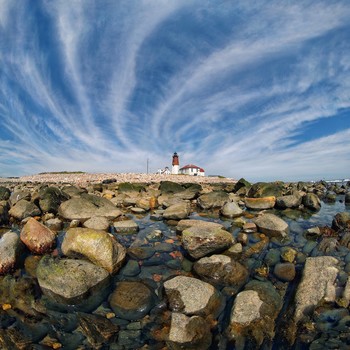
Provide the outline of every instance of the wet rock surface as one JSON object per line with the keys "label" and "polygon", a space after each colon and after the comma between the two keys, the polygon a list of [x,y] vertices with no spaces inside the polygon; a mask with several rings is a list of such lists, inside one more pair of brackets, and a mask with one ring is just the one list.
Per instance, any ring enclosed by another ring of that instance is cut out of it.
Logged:
{"label": "wet rock surface", "polygon": [[29,219],[22,229],[20,234],[20,238],[24,244],[28,247],[29,250],[36,254],[43,254],[50,251],[54,247],[56,238],[56,234],[47,227],[36,220],[30,217]]}
{"label": "wet rock surface", "polygon": [[234,242],[232,235],[227,231],[220,228],[193,226],[189,228],[182,231],[182,241],[184,248],[189,254],[192,257],[196,259],[206,256],[208,254],[213,253],[229,248]]}
{"label": "wet rock surface", "polygon": [[84,260],[66,259],[57,259],[45,256],[40,261],[36,271],[39,285],[45,294],[61,302],[66,302],[70,304],[76,304],[87,296],[93,288],[97,288],[103,285],[109,278],[108,271]]}
{"label": "wet rock surface", "polygon": [[[224,180],[191,185],[184,177],[170,183],[150,182],[141,176],[138,183],[131,182],[130,178],[109,176],[108,181],[81,184],[64,182],[51,184],[9,182],[0,187],[0,223],[0,264],[3,274],[0,278],[0,348],[9,349],[23,348],[106,349],[132,350],[137,349],[244,349],[345,348],[349,347],[350,263],[350,207],[344,204],[350,184],[337,185],[324,183],[267,183],[251,184],[243,179],[237,184]],[[270,203],[268,209],[250,209],[248,202],[252,198],[257,202]],[[172,206],[186,206],[185,214],[168,214]],[[46,245],[44,238],[49,231],[54,241]],[[15,213],[25,201],[25,209],[19,216]],[[315,200],[313,206],[306,201],[309,196]],[[274,207],[271,200],[265,197],[276,197]],[[27,235],[26,245],[19,239]],[[35,213],[26,210],[36,205]],[[64,213],[62,207],[74,214]]]}
{"label": "wet rock surface", "polygon": [[5,274],[11,271],[15,266],[22,249],[22,244],[17,233],[11,231],[4,233],[0,239],[0,275]]}
{"label": "wet rock surface", "polygon": [[155,296],[151,289],[148,286],[141,282],[135,281],[124,281],[117,283],[116,289],[115,289],[110,296],[109,301],[110,306],[118,317],[129,320],[136,320],[140,319],[145,316],[154,305],[155,301]]}
{"label": "wet rock surface", "polygon": [[85,257],[90,261],[96,265],[102,267],[112,274],[117,272],[125,260],[126,254],[125,248],[112,236],[108,233],[87,228],[70,228],[66,233],[65,237],[62,243],[62,250],[63,254],[69,257],[81,256]]}

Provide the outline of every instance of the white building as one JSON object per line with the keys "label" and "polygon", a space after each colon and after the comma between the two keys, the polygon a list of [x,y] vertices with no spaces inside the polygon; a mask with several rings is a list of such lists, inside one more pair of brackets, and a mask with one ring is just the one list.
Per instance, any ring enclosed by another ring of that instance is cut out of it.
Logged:
{"label": "white building", "polygon": [[204,169],[192,164],[189,164],[179,169],[179,173],[182,174],[186,175],[199,176],[205,176],[205,172]]}

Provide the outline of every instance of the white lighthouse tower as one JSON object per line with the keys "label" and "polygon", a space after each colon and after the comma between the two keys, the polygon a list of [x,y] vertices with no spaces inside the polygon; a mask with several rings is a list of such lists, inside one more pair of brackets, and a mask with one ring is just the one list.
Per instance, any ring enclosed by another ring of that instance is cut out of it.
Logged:
{"label": "white lighthouse tower", "polygon": [[173,174],[177,175],[179,172],[179,158],[176,152],[173,154],[172,165],[172,174]]}

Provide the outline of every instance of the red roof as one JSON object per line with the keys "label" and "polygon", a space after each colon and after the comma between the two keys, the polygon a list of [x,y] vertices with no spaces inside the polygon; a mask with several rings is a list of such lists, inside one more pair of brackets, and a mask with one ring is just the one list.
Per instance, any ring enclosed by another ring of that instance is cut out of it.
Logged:
{"label": "red roof", "polygon": [[187,164],[189,165],[186,165],[179,170],[191,169],[189,168],[199,169],[200,172],[204,172],[204,169],[192,164]]}

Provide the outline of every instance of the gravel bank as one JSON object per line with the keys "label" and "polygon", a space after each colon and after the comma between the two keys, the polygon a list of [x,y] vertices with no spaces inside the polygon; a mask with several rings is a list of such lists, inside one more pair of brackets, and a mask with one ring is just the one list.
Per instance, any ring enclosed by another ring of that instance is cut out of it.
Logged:
{"label": "gravel bank", "polygon": [[162,181],[171,181],[181,183],[199,183],[203,184],[208,183],[233,183],[237,181],[231,178],[211,177],[201,177],[185,175],[164,175],[152,174],[130,173],[89,173],[67,174],[38,174],[16,178],[0,178],[0,182],[25,183],[25,182],[48,183],[73,183],[82,186],[91,183],[97,183],[107,179],[114,179],[119,183],[125,182],[140,183],[158,183]]}

